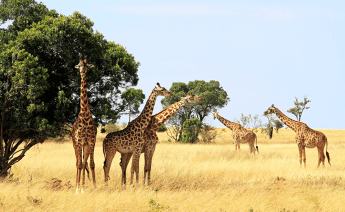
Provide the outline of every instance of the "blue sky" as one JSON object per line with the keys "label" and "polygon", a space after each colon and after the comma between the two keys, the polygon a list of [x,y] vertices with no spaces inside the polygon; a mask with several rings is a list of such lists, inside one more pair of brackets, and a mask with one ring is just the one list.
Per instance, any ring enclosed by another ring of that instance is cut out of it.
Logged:
{"label": "blue sky", "polygon": [[[207,0],[199,1],[194,0],[186,1],[113,1],[107,0],[91,1],[87,0],[61,1],[48,0],[43,2],[47,7],[65,15],[71,15],[75,10],[90,18],[95,23],[94,28],[103,34],[107,40],[123,45],[141,64],[139,71],[139,83],[135,88],[142,89],[147,97],[157,82],[169,89],[173,82],[186,82],[197,80],[218,80],[232,100],[218,113],[229,120],[240,117],[241,113],[247,114],[262,114],[272,104],[295,120],[293,115],[285,112],[293,106],[294,96],[302,99],[305,94],[311,100],[310,109],[304,112],[301,121],[316,129],[344,129],[345,107],[344,95],[345,91],[345,67],[344,63],[345,55],[345,1],[238,1],[211,1]],[[224,127],[221,123],[210,116],[206,121],[215,127]],[[159,98],[156,103],[154,113],[163,110]],[[122,117],[120,122],[127,121],[129,117]]]}

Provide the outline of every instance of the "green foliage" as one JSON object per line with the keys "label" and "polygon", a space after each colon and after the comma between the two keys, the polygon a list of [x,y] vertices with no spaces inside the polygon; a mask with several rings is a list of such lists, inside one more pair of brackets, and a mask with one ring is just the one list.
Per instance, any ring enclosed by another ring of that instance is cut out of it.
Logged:
{"label": "green foliage", "polygon": [[182,128],[184,122],[188,119],[198,118],[202,122],[205,117],[213,110],[222,108],[227,105],[230,100],[228,96],[226,91],[221,87],[219,82],[214,80],[207,82],[200,80],[194,80],[196,81],[191,81],[187,84],[182,82],[175,82],[169,90],[174,94],[171,98],[164,97],[161,101],[163,107],[167,107],[172,104],[176,102],[180,101],[181,97],[185,97],[185,93],[198,95],[204,98],[204,100],[190,105],[186,105],[174,114],[166,123],[170,127],[167,132],[170,137],[176,141],[182,141]]}
{"label": "green foliage", "polygon": [[140,89],[129,88],[121,94],[121,98],[123,102],[123,106],[124,104],[126,109],[127,107],[127,112],[122,113],[128,115],[129,115],[129,123],[130,121],[130,117],[132,114],[132,116],[136,115],[140,113],[139,108],[142,103],[143,105],[143,103],[145,99],[145,94],[142,93],[144,92]]}
{"label": "green foliage", "polygon": [[198,119],[196,118],[192,118],[194,119],[187,119],[183,124],[183,130],[181,143],[196,143],[198,140],[198,135],[200,131],[202,126],[202,122]]}
{"label": "green foliage", "polygon": [[[92,31],[93,22],[78,12],[74,12],[70,17],[59,14],[54,10],[49,10],[43,3],[38,4],[34,1],[22,0],[2,0],[0,6],[0,22],[14,21],[5,29],[0,27],[0,122],[1,126],[0,147],[0,157],[4,158],[0,163],[0,176],[5,176],[12,165],[20,161],[31,147],[42,142],[48,137],[64,136],[67,131],[62,129],[67,125],[72,125],[76,119],[80,110],[80,89],[81,77],[79,71],[73,67],[78,64],[80,57],[87,56],[89,63],[95,66],[87,72],[88,93],[90,109],[97,125],[119,118],[120,114],[126,105],[117,102],[122,89],[129,85],[136,85],[138,81],[137,71],[140,64],[121,45],[106,41],[101,33]],[[21,144],[25,144],[23,148],[18,151],[15,157],[13,155]]]}
{"label": "green foliage", "polygon": [[156,200],[152,199],[149,202],[150,207],[151,211],[155,211],[156,212],[161,211],[165,209],[170,209],[170,207],[168,206],[166,207],[161,205],[157,203],[158,197],[158,193],[159,189],[157,187],[154,191],[156,195]]}
{"label": "green foliage", "polygon": [[304,95],[304,99],[301,103],[296,96],[295,99],[294,103],[295,107],[291,108],[288,110],[286,111],[289,113],[293,113],[291,114],[295,115],[297,120],[300,121],[301,119],[302,114],[305,109],[309,109],[311,107],[306,107],[306,105],[310,102],[312,101],[310,100],[308,100],[306,95],[305,97]]}
{"label": "green foliage", "polygon": [[118,122],[115,123],[112,122],[108,123],[105,127],[105,132],[108,133],[115,132],[120,130],[120,127],[118,126]]}
{"label": "green foliage", "polygon": [[163,124],[156,130],[159,132],[163,132],[167,131],[167,126],[166,128],[165,124]]}
{"label": "green foliage", "polygon": [[178,101],[185,96],[185,93],[197,95],[204,98],[204,100],[196,103],[192,105],[188,105],[184,106],[185,110],[181,110],[177,111],[184,114],[185,119],[191,118],[192,113],[196,117],[201,121],[210,113],[208,112],[213,110],[222,108],[227,105],[230,100],[228,96],[226,91],[221,87],[219,81],[211,80],[210,82],[206,82],[202,80],[194,80],[196,81],[191,81],[187,84],[183,83],[184,82],[173,83],[172,87],[169,90],[173,93],[173,97],[170,98],[166,97],[161,100],[163,107],[166,107]]}

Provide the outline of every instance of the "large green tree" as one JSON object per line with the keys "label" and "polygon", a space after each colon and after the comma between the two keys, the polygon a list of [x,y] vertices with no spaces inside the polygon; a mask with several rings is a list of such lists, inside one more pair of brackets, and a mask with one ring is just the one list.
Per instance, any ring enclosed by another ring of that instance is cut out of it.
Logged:
{"label": "large green tree", "polygon": [[204,100],[190,105],[186,105],[178,111],[168,120],[167,125],[173,127],[168,132],[173,139],[181,141],[182,136],[182,127],[184,122],[188,119],[198,118],[202,122],[207,115],[212,111],[222,108],[227,105],[230,100],[226,92],[223,88],[218,81],[212,80],[208,82],[201,80],[194,80],[196,81],[191,81],[187,84],[182,82],[174,82],[169,90],[174,94],[171,98],[164,97],[161,101],[162,106],[166,107],[178,101],[185,96],[185,93],[198,95],[204,98]]}
{"label": "large green tree", "polygon": [[138,79],[137,71],[140,63],[120,45],[106,40],[101,33],[93,30],[93,22],[78,12],[74,12],[72,16],[66,16],[59,14],[54,10],[49,10],[43,3],[39,4],[32,0],[2,0],[0,6],[0,18],[1,24],[11,21],[13,22],[6,28],[0,28],[0,123],[1,127],[0,144],[0,176],[6,176],[10,168],[24,157],[26,152],[33,146],[44,141],[48,137],[64,136],[70,125],[76,120],[80,106],[80,85],[81,77],[79,71],[73,67],[78,64],[79,58],[87,56],[88,61],[96,67],[88,71],[87,78],[89,105],[97,125],[102,124],[102,116],[107,120],[116,120],[125,107],[121,102],[117,102],[121,94],[121,90],[127,86],[137,85]]}

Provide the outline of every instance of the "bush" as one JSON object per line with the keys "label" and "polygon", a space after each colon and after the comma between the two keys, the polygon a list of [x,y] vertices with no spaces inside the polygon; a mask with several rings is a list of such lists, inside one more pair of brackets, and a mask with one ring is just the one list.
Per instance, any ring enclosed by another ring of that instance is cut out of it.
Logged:
{"label": "bush", "polygon": [[183,124],[182,142],[183,143],[194,143],[198,141],[198,135],[201,130],[202,124],[202,123],[199,119],[195,118],[191,119],[187,119]]}
{"label": "bush", "polygon": [[211,143],[215,141],[216,137],[218,134],[216,130],[217,129],[206,124],[204,124],[204,125],[201,129],[200,133],[201,137],[201,142],[207,143]]}
{"label": "bush", "polygon": [[116,125],[118,125],[118,121],[117,123],[109,123],[104,127],[106,128],[102,128],[101,131],[102,133],[106,133],[104,132],[108,133],[115,132],[120,130],[120,127]]}
{"label": "bush", "polygon": [[157,130],[157,132],[163,132],[167,131],[167,126],[166,128],[165,124],[162,124]]}

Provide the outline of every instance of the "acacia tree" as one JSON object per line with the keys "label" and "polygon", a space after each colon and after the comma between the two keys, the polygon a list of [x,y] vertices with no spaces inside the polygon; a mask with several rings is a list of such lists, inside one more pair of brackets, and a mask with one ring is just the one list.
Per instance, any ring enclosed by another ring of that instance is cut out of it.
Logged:
{"label": "acacia tree", "polygon": [[129,116],[129,123],[130,121],[130,116],[133,115],[133,116],[138,114],[140,113],[139,108],[142,103],[143,105],[143,103],[145,99],[145,93],[144,95],[142,89],[139,89],[129,88],[121,94],[121,98],[123,102],[123,104],[127,110],[127,111],[123,113]]}
{"label": "acacia tree", "polygon": [[258,130],[259,127],[260,129],[263,125],[261,118],[260,120],[260,115],[257,114],[253,116],[250,114],[247,116],[246,116],[242,113],[241,112],[241,116],[239,120],[238,121],[235,117],[234,122],[241,124],[244,128],[252,128],[252,130],[256,133]]}
{"label": "acacia tree", "polygon": [[0,177],[6,176],[13,165],[21,160],[32,146],[43,142],[49,137],[63,136],[70,131],[68,127],[76,120],[80,109],[80,87],[81,77],[79,71],[74,68],[81,56],[87,56],[88,61],[96,67],[89,70],[87,76],[89,104],[96,125],[103,124],[102,117],[111,120],[116,120],[126,105],[116,102],[121,93],[121,89],[129,85],[136,85],[138,81],[137,71],[140,64],[121,45],[106,41],[101,33],[92,31],[93,22],[88,18],[77,12],[70,16],[59,15],[55,10],[49,10],[43,3],[39,4],[32,0],[2,0],[0,6],[0,14],[1,24],[10,21],[14,21],[6,28],[0,28],[0,123],[1,127],[0,144]]}
{"label": "acacia tree", "polygon": [[230,100],[226,91],[222,87],[218,81],[212,80],[208,82],[201,80],[194,80],[196,81],[191,81],[187,84],[181,82],[173,83],[169,90],[174,94],[171,98],[164,97],[161,101],[163,107],[166,107],[178,101],[185,96],[185,93],[198,95],[204,98],[204,100],[190,105],[186,105],[178,111],[167,121],[167,125],[172,127],[168,129],[168,135],[170,134],[172,138],[178,141],[181,141],[183,123],[188,119],[198,118],[202,122],[205,117],[212,111],[222,108],[227,105]]}
{"label": "acacia tree", "polygon": [[291,114],[295,115],[297,120],[300,121],[301,119],[302,114],[305,109],[309,109],[311,107],[306,107],[306,105],[310,102],[312,101],[310,100],[308,100],[306,95],[305,97],[304,95],[304,100],[300,102],[299,101],[297,97],[295,97],[295,99],[294,103],[295,107],[294,108],[290,108],[290,109],[286,111],[289,113],[293,113]]}

